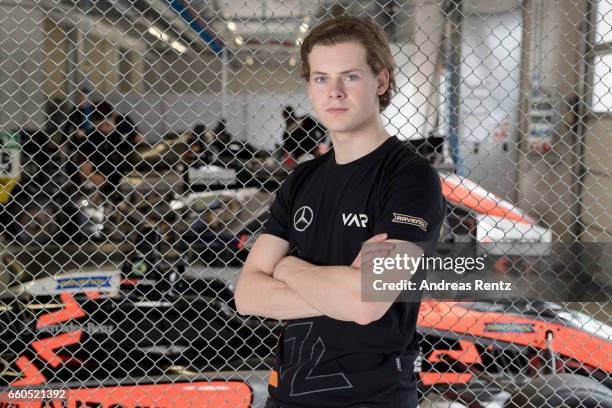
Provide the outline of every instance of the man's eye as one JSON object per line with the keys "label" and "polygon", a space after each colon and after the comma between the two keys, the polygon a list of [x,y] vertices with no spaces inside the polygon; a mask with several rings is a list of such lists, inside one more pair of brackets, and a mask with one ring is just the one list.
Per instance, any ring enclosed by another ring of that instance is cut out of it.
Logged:
{"label": "man's eye", "polygon": [[325,79],[325,77],[315,77],[314,81],[316,82],[320,82],[319,83],[324,81]]}
{"label": "man's eye", "polygon": [[354,74],[350,74],[346,77],[350,80],[354,80],[358,79],[358,76]]}

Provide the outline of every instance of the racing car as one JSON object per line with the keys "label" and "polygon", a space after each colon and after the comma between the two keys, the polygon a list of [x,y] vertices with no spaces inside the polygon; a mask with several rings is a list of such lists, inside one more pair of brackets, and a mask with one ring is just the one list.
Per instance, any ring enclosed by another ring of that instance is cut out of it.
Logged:
{"label": "racing car", "polygon": [[[542,256],[549,253],[552,240],[552,230],[540,224],[536,219],[512,204],[470,180],[451,173],[440,171],[440,179],[444,197],[447,202],[447,212],[441,231],[441,242],[479,244],[479,249],[499,256],[499,265],[505,265],[513,255],[523,258],[527,255]],[[190,222],[191,227],[186,228],[182,239],[194,251],[201,251],[204,247],[222,255],[222,262],[238,265],[246,259],[246,255],[260,233],[268,215],[267,209],[272,201],[272,194],[254,189],[227,188],[223,190],[187,194],[172,202],[171,208],[180,209],[181,217]],[[203,202],[211,203],[211,207],[204,206]],[[209,215],[208,219],[201,216],[205,213]],[[223,212],[224,215],[211,216]]]}
{"label": "racing car", "polygon": [[[241,316],[236,312],[230,276],[237,271],[209,276],[193,275],[177,258],[172,261],[134,257],[121,268],[96,268],[89,271],[75,271],[22,282],[4,292],[0,299],[0,393],[25,389],[68,389],[68,407],[93,406],[82,403],[127,406],[244,407],[261,406],[267,392],[265,381],[272,363],[273,351],[281,334],[279,321]],[[421,398],[454,401],[470,407],[500,406],[507,407],[612,407],[612,326],[553,303],[517,300],[497,303],[423,301],[417,325],[421,349],[415,364]],[[6,402],[9,394],[3,393],[0,400]]]}
{"label": "racing car", "polygon": [[[95,383],[97,387],[116,378],[115,387],[127,379],[183,375],[193,377],[193,373],[220,373],[265,368],[277,340],[278,322],[242,318],[235,311],[231,287],[217,279],[192,277],[180,262],[170,263],[149,258],[133,258],[120,269],[110,267],[64,273],[21,283],[0,294],[0,396],[3,386],[12,388],[44,386],[50,388],[76,383],[80,384]],[[210,398],[212,393],[203,392],[189,406],[248,406],[249,400],[246,405],[201,405],[204,396]],[[227,397],[227,393],[220,391],[218,396],[211,399]],[[237,403],[234,395],[226,403]],[[235,391],[243,388],[222,385]],[[206,382],[212,388],[217,382]],[[138,406],[146,406],[146,402],[140,401]],[[169,406],[180,406],[175,402]]]}

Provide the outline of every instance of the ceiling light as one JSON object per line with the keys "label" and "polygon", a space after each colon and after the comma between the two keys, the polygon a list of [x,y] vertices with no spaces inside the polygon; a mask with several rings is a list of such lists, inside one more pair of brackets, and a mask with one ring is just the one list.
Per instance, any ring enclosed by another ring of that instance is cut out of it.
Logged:
{"label": "ceiling light", "polygon": [[238,36],[235,39],[235,43],[240,46],[244,44],[244,41],[242,37]]}
{"label": "ceiling light", "polygon": [[149,33],[159,39],[161,39],[165,41],[168,41],[169,38],[167,34],[164,33],[158,29],[154,27],[150,27],[148,30]]}
{"label": "ceiling light", "polygon": [[237,27],[235,22],[233,21],[229,21],[227,24],[228,29],[233,32],[236,31]]}
{"label": "ceiling light", "polygon": [[295,44],[296,46],[300,46],[301,45],[303,40],[301,39],[303,38],[298,38],[297,40],[296,38]]}
{"label": "ceiling light", "polygon": [[183,53],[187,50],[187,48],[186,46],[182,44],[181,44],[178,40],[171,43],[170,46],[178,52],[182,54]]}
{"label": "ceiling light", "polygon": [[246,64],[248,65],[252,65],[254,64],[254,60],[253,57],[249,56],[247,56],[245,60]]}
{"label": "ceiling light", "polygon": [[308,31],[309,27],[309,25],[305,23],[303,23],[302,25],[301,23],[300,30],[302,33],[306,33]]}
{"label": "ceiling light", "polygon": [[295,56],[291,56],[289,60],[289,65],[293,67],[294,66],[296,65],[297,61],[296,57]]}

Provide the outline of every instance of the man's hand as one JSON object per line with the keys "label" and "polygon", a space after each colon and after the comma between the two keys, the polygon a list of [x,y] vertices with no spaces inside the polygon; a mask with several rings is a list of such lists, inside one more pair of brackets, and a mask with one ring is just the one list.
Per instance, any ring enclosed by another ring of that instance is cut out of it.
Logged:
{"label": "man's hand", "polygon": [[352,268],[361,269],[362,262],[368,262],[372,261],[375,257],[385,257],[389,255],[391,251],[395,248],[395,245],[389,242],[384,242],[388,237],[388,233],[383,233],[376,235],[364,242],[364,243],[379,243],[375,246],[369,246],[361,250],[351,265]]}

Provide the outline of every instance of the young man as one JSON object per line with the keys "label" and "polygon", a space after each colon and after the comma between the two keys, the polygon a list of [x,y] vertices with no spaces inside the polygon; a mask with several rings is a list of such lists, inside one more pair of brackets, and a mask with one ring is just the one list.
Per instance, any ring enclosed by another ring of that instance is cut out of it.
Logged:
{"label": "young man", "polygon": [[[394,63],[384,31],[367,18],[341,17],[318,25],[305,39],[301,47],[302,75],[307,82],[309,96],[318,117],[330,132],[334,148],[325,155],[298,165],[279,190],[263,233],[254,245],[246,261],[236,288],[235,299],[239,313],[286,320],[269,381],[269,398],[266,407],[298,408],[311,407],[382,407],[417,407],[416,381],[413,366],[418,353],[416,322],[419,304],[402,302],[361,302],[361,259],[373,255],[360,252],[363,242],[380,242],[379,250],[391,255],[395,249],[394,241],[418,242],[437,241],[445,210],[438,175],[429,163],[384,130],[379,114],[389,105],[394,84]],[[414,223],[397,222],[396,214],[408,216],[401,219],[419,220]]]}

